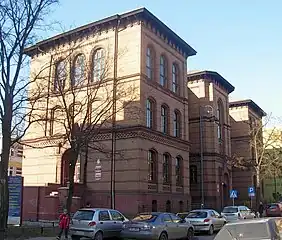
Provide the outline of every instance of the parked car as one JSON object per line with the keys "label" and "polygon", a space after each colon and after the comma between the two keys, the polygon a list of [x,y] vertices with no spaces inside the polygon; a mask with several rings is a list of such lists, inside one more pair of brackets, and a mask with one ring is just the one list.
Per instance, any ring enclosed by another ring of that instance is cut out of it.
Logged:
{"label": "parked car", "polygon": [[123,223],[129,220],[122,214],[119,211],[111,209],[95,208],[85,208],[77,211],[74,215],[71,222],[69,231],[72,238],[77,240],[81,238],[81,237],[85,237],[90,238],[96,240],[101,240],[105,238],[112,237],[119,237],[122,230]]}
{"label": "parked car", "polygon": [[185,220],[190,222],[194,227],[196,232],[207,232],[211,235],[213,235],[214,231],[218,231],[219,230],[226,224],[227,220],[214,210],[210,209],[200,209],[198,210],[194,210],[189,212],[187,216],[186,215]]}
{"label": "parked car", "polygon": [[221,214],[221,215],[225,217],[227,221],[230,221],[244,219],[252,219],[256,217],[255,213],[252,212],[248,207],[244,206],[225,206],[223,210]]}
{"label": "parked car", "polygon": [[282,219],[272,218],[262,218],[264,219],[245,220],[232,222],[227,224],[219,231],[214,240],[232,240],[236,239],[245,240],[243,239],[250,240],[270,240],[274,239],[277,240],[281,240],[281,227]]}
{"label": "parked car", "polygon": [[280,203],[270,203],[272,204],[267,204],[266,209],[266,216],[269,217],[282,217],[282,204]]}
{"label": "parked car", "polygon": [[180,239],[185,239],[192,240],[194,235],[194,229],[193,225],[187,222],[174,214],[170,213],[151,212],[149,213],[143,213],[139,214],[134,218],[130,221],[123,224],[123,229],[121,233],[121,237],[127,239],[157,239],[161,240]]}

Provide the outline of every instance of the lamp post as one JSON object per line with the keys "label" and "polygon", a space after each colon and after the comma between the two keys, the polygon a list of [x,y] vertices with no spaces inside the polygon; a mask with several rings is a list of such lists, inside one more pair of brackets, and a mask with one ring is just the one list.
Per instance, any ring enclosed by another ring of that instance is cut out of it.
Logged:
{"label": "lamp post", "polygon": [[213,113],[213,107],[209,105],[204,105],[206,106],[200,106],[199,112],[200,114],[200,156],[201,174],[201,208],[204,208],[204,165],[203,148],[203,132],[204,128],[203,123],[203,117],[212,117]]}

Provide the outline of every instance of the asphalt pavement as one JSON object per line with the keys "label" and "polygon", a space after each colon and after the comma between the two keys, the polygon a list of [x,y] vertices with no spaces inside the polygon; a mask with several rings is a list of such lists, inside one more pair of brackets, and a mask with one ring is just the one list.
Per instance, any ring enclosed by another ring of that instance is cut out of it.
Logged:
{"label": "asphalt pavement", "polygon": [[215,237],[215,235],[210,236],[208,235],[196,235],[194,240],[213,240]]}
{"label": "asphalt pavement", "polygon": [[[211,236],[207,235],[199,235],[197,234],[194,239],[195,240],[213,240],[215,236],[216,235]],[[44,237],[40,237],[36,238],[31,238],[28,240],[56,240],[56,238]]]}

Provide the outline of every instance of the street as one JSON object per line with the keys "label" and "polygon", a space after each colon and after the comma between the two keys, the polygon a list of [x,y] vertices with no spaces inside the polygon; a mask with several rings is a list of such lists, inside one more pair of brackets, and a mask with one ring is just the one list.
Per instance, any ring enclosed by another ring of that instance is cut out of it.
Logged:
{"label": "street", "polygon": [[202,234],[197,234],[196,233],[195,238],[194,240],[213,240],[215,236],[216,235],[211,236]]}

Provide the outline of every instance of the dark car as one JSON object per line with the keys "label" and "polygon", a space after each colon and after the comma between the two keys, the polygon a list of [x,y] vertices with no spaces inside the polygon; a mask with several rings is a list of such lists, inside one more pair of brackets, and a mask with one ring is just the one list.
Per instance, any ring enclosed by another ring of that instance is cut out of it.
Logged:
{"label": "dark car", "polygon": [[266,207],[266,216],[269,217],[282,217],[282,204],[280,203],[270,203],[272,204],[268,204]]}

